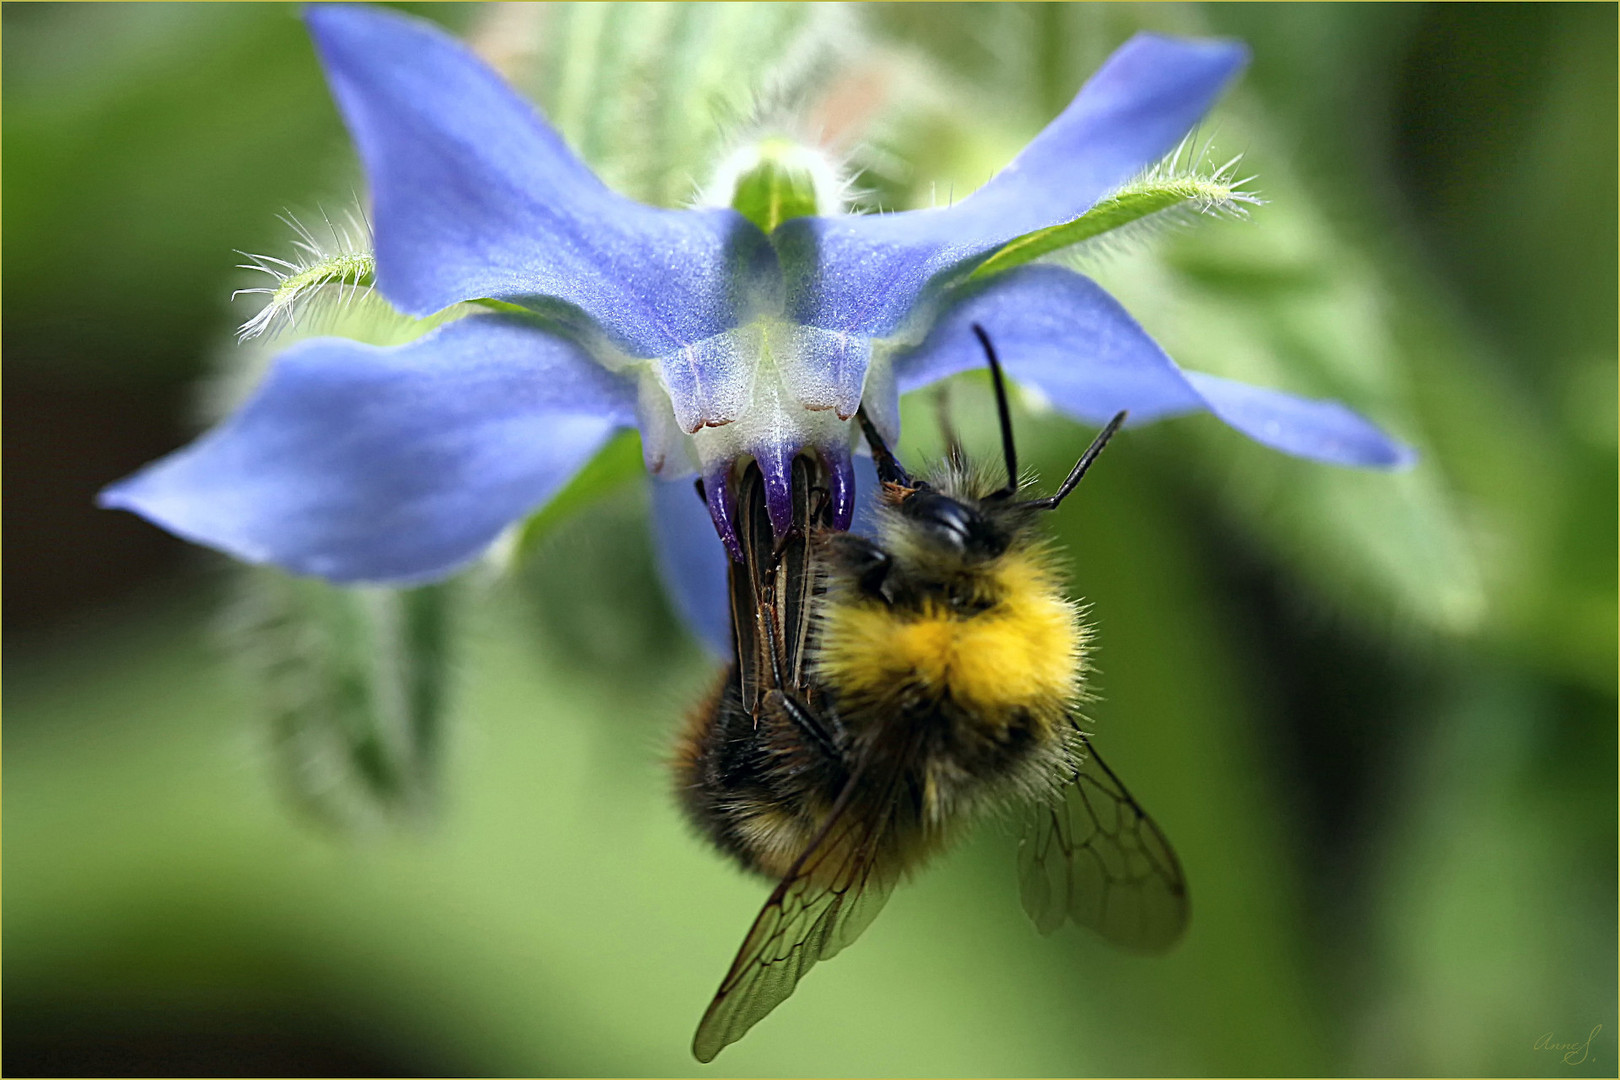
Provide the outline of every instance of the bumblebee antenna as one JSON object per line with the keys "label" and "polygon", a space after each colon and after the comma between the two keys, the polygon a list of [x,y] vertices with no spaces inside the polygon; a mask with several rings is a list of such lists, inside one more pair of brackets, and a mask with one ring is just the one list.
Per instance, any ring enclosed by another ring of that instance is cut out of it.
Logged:
{"label": "bumblebee antenna", "polygon": [[1004,488],[991,494],[988,498],[1007,498],[1014,494],[1018,487],[1017,457],[1003,372],[994,348],[987,333],[979,323],[973,323],[972,329],[984,350],[991,373],[997,404],[999,422],[1008,481]]}
{"label": "bumblebee antenna", "polygon": [[918,486],[907,473],[870,420],[863,406],[857,409],[857,417],[872,453],[880,481],[886,483],[894,483],[904,487],[914,487]]}
{"label": "bumblebee antenna", "polygon": [[1057,492],[1051,496],[1028,501],[1025,505],[1037,509],[1056,509],[1077,485],[1110,439],[1126,420],[1128,412],[1118,412],[1095,438],[1077,462]]}

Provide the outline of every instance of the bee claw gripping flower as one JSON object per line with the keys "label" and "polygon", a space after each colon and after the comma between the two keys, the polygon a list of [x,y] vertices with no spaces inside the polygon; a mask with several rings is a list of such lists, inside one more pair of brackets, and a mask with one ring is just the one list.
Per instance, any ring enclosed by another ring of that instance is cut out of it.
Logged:
{"label": "bee claw gripping flower", "polygon": [[[853,414],[863,402],[880,429],[895,435],[898,394],[978,363],[968,324],[983,323],[1002,345],[1007,371],[1070,415],[1095,421],[1127,408],[1135,421],[1205,409],[1251,437],[1292,454],[1345,465],[1388,467],[1406,463],[1410,452],[1345,407],[1183,371],[1090,279],[1054,265],[1028,265],[969,280],[971,272],[1012,240],[1072,220],[1175,148],[1246,61],[1240,44],[1138,35],[1113,55],[1059,117],[985,187],[950,207],[877,215],[804,216],[760,223],[731,206],[655,209],[609,191],[526,101],[457,41],[418,19],[361,7],[314,5],[306,16],[323,67],[366,170],[373,207],[376,290],[401,312],[424,317],[465,301],[503,301],[393,348],[322,337],[289,347],[245,406],[200,440],[105,490],[102,505],[130,509],[183,536],[245,559],[342,582],[420,582],[449,574],[557,491],[618,429],[638,425],[649,470],[667,478],[702,474],[710,511],[660,495],[654,505],[671,528],[711,527],[734,553],[729,480],[738,461],[759,462],[775,527],[791,525],[790,464],[799,452],[819,453],[831,477],[834,523],[846,528],[854,511]],[[714,543],[665,543],[677,574]]]}

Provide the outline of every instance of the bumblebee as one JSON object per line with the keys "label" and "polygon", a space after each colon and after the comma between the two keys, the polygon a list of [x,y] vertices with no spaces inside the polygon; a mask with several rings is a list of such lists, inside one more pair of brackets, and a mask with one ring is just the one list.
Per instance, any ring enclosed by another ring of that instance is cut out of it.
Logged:
{"label": "bumblebee", "polygon": [[693,1055],[707,1063],[788,997],[809,968],[852,942],[877,914],[895,883],[947,846],[987,808],[1028,806],[1031,821],[1018,850],[1022,905],[1043,934],[1071,920],[1126,948],[1155,953],[1175,944],[1188,920],[1187,892],[1178,861],[1160,831],[1096,754],[1077,710],[1085,702],[1088,630],[1063,590],[1056,553],[1040,522],[1071,493],[1126,417],[1121,412],[1098,434],[1054,495],[1023,498],[1002,371],[987,334],[974,325],[992,374],[1001,428],[1005,481],[967,463],[953,437],[945,463],[926,479],[909,476],[863,411],[857,415],[882,481],[876,539],[831,530],[824,467],[803,455],[794,464],[795,529],[773,537],[757,465],[738,478],[738,527],[744,557],[729,572],[735,661],[683,732],[674,763],[679,797],[698,830],[747,870],[777,882],[696,1030]]}

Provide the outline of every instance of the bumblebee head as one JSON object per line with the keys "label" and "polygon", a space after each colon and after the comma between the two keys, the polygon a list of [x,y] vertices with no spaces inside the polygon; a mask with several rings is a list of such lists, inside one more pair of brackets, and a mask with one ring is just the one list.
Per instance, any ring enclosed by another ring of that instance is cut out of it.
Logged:
{"label": "bumblebee head", "polygon": [[897,508],[903,519],[911,526],[910,534],[929,547],[971,561],[989,560],[1001,556],[1008,548],[1011,538],[1007,531],[978,510],[968,504],[927,488],[922,488],[902,500]]}
{"label": "bumblebee head", "polygon": [[[1055,510],[1072,491],[1128,415],[1123,411],[1116,413],[1081,456],[1057,492],[1042,498],[1020,500],[1016,449],[1002,368],[989,337],[981,325],[974,323],[971,329],[984,349],[996,397],[1006,476],[1005,485],[987,493],[973,489],[969,494],[977,506],[937,491],[928,482],[912,478],[894,455],[861,407],[856,415],[872,452],[877,471],[885,491],[885,501],[899,509],[903,519],[934,548],[974,558],[993,558],[1005,553],[1019,527],[1029,520],[1032,511]],[[954,464],[961,469],[959,447],[950,454]],[[944,486],[954,488],[949,476]]]}

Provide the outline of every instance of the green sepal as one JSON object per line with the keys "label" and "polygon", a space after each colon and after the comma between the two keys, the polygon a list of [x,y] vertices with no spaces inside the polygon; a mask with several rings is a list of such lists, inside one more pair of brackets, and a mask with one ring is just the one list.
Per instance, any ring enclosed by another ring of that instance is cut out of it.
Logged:
{"label": "green sepal", "polygon": [[769,235],[784,220],[817,214],[817,198],[814,179],[809,170],[788,160],[789,154],[780,152],[798,149],[789,144],[769,141],[760,147],[760,159],[754,167],[737,179],[731,206]]}
{"label": "green sepal", "polygon": [[1180,209],[1205,214],[1243,215],[1246,206],[1260,203],[1253,194],[1240,190],[1242,181],[1232,181],[1229,165],[1211,176],[1150,174],[1108,195],[1074,220],[1019,236],[998,249],[969,275],[968,281],[977,281],[1027,263],[1060,250],[1082,244]]}
{"label": "green sepal", "polygon": [[312,233],[292,218],[287,218],[301,238],[296,263],[273,257],[243,253],[250,261],[239,267],[269,274],[277,283],[272,287],[240,289],[232,295],[261,294],[268,298],[258,313],[237,328],[239,343],[295,326],[301,316],[307,316],[310,308],[338,309],[347,306],[358,296],[372,294],[375,278],[375,257],[370,250],[357,247],[347,234],[334,227],[334,250],[321,251]]}
{"label": "green sepal", "polygon": [[256,567],[243,574],[243,588],[229,624],[229,638],[258,699],[274,764],[288,796],[298,807],[325,824],[343,829],[384,822],[422,821],[434,807],[438,785],[450,670],[454,581],[417,588],[344,587]]}

